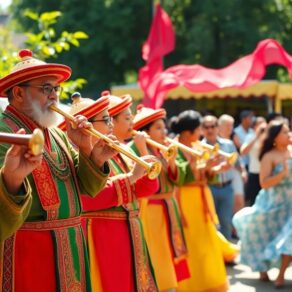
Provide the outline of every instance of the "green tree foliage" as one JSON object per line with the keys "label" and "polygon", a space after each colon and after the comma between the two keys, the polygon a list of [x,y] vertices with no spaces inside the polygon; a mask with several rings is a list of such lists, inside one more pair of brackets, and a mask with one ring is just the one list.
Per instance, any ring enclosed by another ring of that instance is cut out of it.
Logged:
{"label": "green tree foliage", "polygon": [[[279,41],[288,52],[292,52],[292,44],[291,40],[292,30],[292,0],[236,0],[232,1],[226,0],[215,0],[193,1],[185,0],[183,9],[179,18],[181,21],[174,20],[177,31],[176,53],[171,56],[171,63],[183,63],[192,64],[197,63],[214,68],[220,68],[226,66],[240,57],[250,53],[254,50],[258,42],[267,38],[273,38]],[[280,73],[282,80],[286,79],[287,75],[281,68],[272,66],[268,71],[266,78],[276,78],[276,71]],[[165,5],[169,7],[169,11],[172,16],[170,1],[164,0]]]}
{"label": "green tree foliage", "polygon": [[[34,57],[44,60],[51,58],[55,58],[64,51],[69,51],[72,45],[76,47],[80,46],[79,40],[86,39],[87,35],[83,31],[78,31],[71,33],[67,31],[62,31],[60,35],[57,35],[53,26],[61,15],[60,11],[43,12],[45,13],[38,14],[29,10],[25,10],[23,14],[37,24],[38,32],[32,32],[26,33],[26,47],[30,49],[34,52]],[[0,41],[4,44],[0,50],[1,56],[0,71],[2,76],[8,74],[15,63],[19,61],[17,54],[18,49],[13,45],[9,31],[6,27],[1,27],[0,32]],[[69,81],[64,83],[64,91],[63,98],[67,98],[72,91],[76,90],[76,88],[81,88],[86,83],[86,79],[78,78],[78,79]]]}
{"label": "green tree foliage", "polygon": [[[63,15],[56,25],[56,31],[60,32],[66,29],[84,31],[89,35],[89,39],[82,43],[79,48],[74,48],[67,54],[60,54],[61,60],[73,68],[74,75],[83,76],[89,81],[84,90],[93,95],[98,96],[101,90],[108,88],[111,84],[123,83],[129,80],[135,80],[138,70],[144,63],[141,57],[141,47],[147,36],[152,18],[153,1],[97,0],[61,0],[52,0],[48,1],[36,0],[13,0],[12,10],[22,29],[38,29],[22,15],[22,10],[30,8],[39,13],[54,10],[62,11]],[[274,38],[281,42],[288,52],[292,52],[292,0],[206,0],[202,1],[188,0],[175,1],[171,0],[160,0],[161,4],[171,17],[176,29],[176,46],[175,51],[165,58],[165,67],[182,63],[189,64],[197,63],[214,68],[224,67],[242,56],[252,52],[259,41],[268,38]],[[286,71],[276,66],[271,66],[265,78],[276,78],[277,71],[281,80],[287,79]]]}
{"label": "green tree foliage", "polygon": [[151,1],[95,0],[85,0],[81,2],[76,0],[48,1],[42,1],[34,0],[30,1],[24,0],[21,1],[15,0],[11,10],[15,12],[15,17],[24,29],[36,29],[33,23],[23,18],[22,11],[26,8],[31,8],[38,13],[46,11],[57,10],[62,12],[63,16],[56,25],[56,31],[62,31],[66,29],[85,31],[89,37],[80,47],[74,48],[67,54],[60,54],[59,60],[73,68],[73,78],[76,76],[83,76],[87,79],[88,83],[85,89],[89,93],[95,96],[99,95],[101,90],[108,89],[111,84],[116,83],[123,83],[126,79],[131,80],[136,79],[136,74],[138,70],[143,64],[141,57],[141,47],[147,35],[152,15],[152,8]]}
{"label": "green tree foliage", "polygon": [[16,46],[13,44],[11,36],[10,31],[8,30],[4,27],[0,27],[0,44],[1,42],[0,51],[0,77],[7,75],[10,71],[10,70],[17,61],[18,59],[16,52],[17,50]]}

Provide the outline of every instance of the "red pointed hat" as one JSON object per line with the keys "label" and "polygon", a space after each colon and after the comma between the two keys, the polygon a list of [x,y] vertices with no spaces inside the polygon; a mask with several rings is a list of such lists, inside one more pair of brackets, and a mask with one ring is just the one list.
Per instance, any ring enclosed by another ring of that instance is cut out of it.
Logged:
{"label": "red pointed hat", "polygon": [[111,117],[115,116],[130,106],[131,106],[132,102],[132,97],[129,95],[124,95],[120,97],[111,95],[109,91],[103,91],[101,95],[104,96],[108,96],[109,98],[110,105],[108,110]]}
{"label": "red pointed hat", "polygon": [[33,58],[33,53],[29,50],[20,50],[19,54],[21,61],[14,66],[11,71],[8,75],[0,79],[0,97],[7,97],[7,91],[14,86],[33,79],[46,76],[53,76],[57,77],[58,84],[65,81],[71,76],[71,68],[65,65],[59,64],[50,63],[46,63],[40,60]]}
{"label": "red pointed hat", "polygon": [[166,117],[166,113],[165,109],[154,109],[145,107],[142,105],[138,105],[137,108],[137,112],[135,116],[133,121],[134,125],[133,124],[133,129],[138,130],[143,127],[150,123],[155,121],[159,119],[162,119]]}
{"label": "red pointed hat", "polygon": [[[109,104],[109,98],[105,96],[106,97],[102,97],[95,101],[93,99],[80,97],[77,102],[73,103],[69,111],[70,114],[75,116],[76,115],[82,115],[89,119],[106,109],[108,108]],[[63,130],[67,129],[66,128],[66,123],[64,120],[58,127]]]}

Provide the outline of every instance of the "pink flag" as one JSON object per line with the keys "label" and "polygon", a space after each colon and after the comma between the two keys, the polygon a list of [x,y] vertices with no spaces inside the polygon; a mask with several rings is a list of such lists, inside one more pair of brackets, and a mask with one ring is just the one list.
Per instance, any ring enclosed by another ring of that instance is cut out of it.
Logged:
{"label": "pink flag", "polygon": [[178,65],[170,67],[164,71],[156,74],[150,85],[147,89],[151,95],[152,107],[157,108],[161,107],[168,91],[179,86],[183,86],[189,90],[195,92],[205,92],[229,87],[242,88],[248,87],[260,81],[264,76],[266,72],[266,66],[273,64],[285,66],[288,70],[291,78],[292,76],[292,58],[278,42],[272,39],[267,39],[258,43],[258,44],[254,52],[241,58],[229,65],[221,69],[213,69],[204,67],[197,64],[195,65]]}
{"label": "pink flag", "polygon": [[144,98],[143,102],[146,106],[154,108],[155,104],[155,97],[152,85],[157,75],[163,72],[163,56],[169,53],[174,49],[175,43],[175,36],[171,21],[171,20],[165,11],[161,8],[160,4],[156,4],[156,10],[155,15],[153,19],[150,31],[147,40],[143,46],[142,51],[142,57],[147,63],[144,67],[140,69],[139,74],[139,82],[140,86],[144,92]]}

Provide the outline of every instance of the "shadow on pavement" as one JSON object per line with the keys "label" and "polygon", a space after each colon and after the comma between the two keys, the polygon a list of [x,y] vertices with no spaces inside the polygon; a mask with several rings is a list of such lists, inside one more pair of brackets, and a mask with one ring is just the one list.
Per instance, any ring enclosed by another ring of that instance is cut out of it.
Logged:
{"label": "shadow on pavement", "polygon": [[277,269],[273,269],[269,271],[269,276],[272,282],[263,282],[258,280],[259,275],[257,272],[253,272],[249,267],[242,265],[238,264],[233,266],[228,266],[227,269],[230,285],[230,292],[255,292],[286,291],[292,291],[292,268],[287,269],[285,276],[285,286],[281,289],[275,289],[273,282],[277,275],[278,271]]}

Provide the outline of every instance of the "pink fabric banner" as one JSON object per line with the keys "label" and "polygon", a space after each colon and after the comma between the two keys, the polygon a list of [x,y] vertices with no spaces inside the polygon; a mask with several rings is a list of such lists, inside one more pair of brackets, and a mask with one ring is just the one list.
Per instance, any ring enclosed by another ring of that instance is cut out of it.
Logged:
{"label": "pink fabric banner", "polygon": [[208,68],[198,65],[178,65],[170,67],[163,72],[156,74],[155,78],[149,84],[147,91],[149,98],[148,104],[153,108],[161,108],[168,91],[179,86],[183,86],[189,90],[195,92],[205,92],[229,87],[242,88],[248,87],[260,81],[264,76],[266,72],[266,66],[273,64],[282,65],[288,69],[290,76],[292,76],[292,56],[288,54],[285,50],[276,40],[271,39],[267,39],[258,43],[254,52],[241,58],[229,65],[221,69],[214,69]]}
{"label": "pink fabric banner", "polygon": [[142,51],[142,57],[147,63],[144,67],[140,69],[139,74],[139,82],[140,86],[144,92],[145,96],[143,102],[146,106],[152,107],[151,105],[153,101],[152,97],[153,97],[152,83],[154,79],[162,73],[163,69],[163,56],[169,53],[174,49],[175,43],[175,34],[173,29],[171,20],[165,11],[161,8],[160,4],[157,4],[156,7],[155,15],[152,22],[150,32],[148,36],[147,40],[143,46]]}

